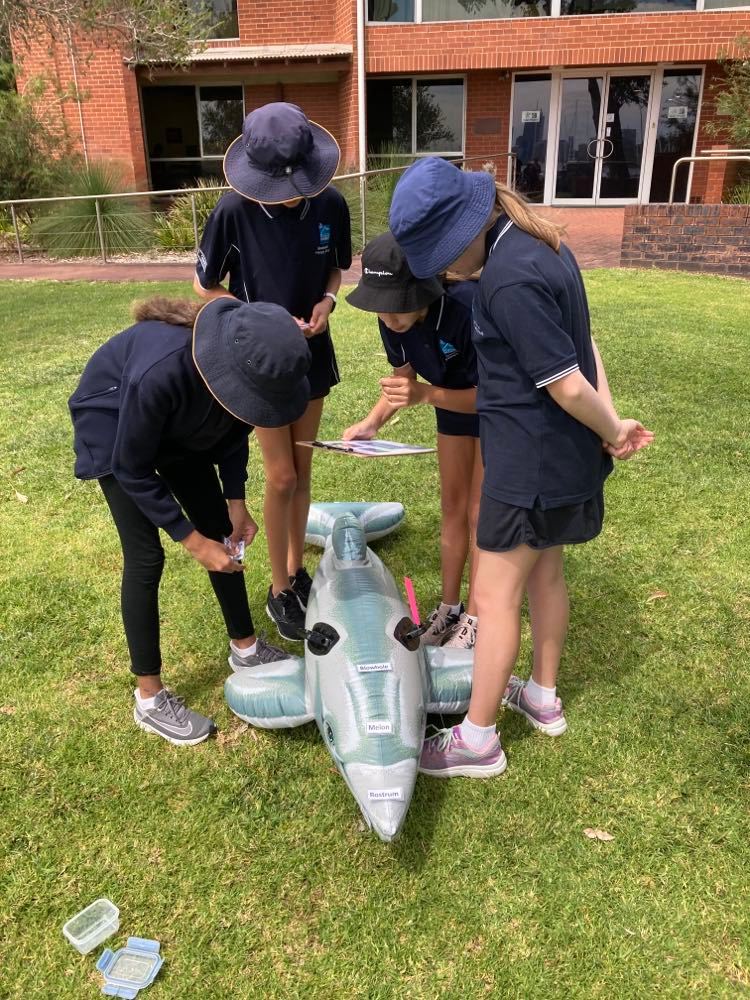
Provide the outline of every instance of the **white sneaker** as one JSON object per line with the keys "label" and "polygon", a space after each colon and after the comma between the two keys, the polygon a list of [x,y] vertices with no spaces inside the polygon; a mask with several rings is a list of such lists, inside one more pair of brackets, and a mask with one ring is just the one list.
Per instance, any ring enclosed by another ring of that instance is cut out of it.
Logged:
{"label": "white sneaker", "polygon": [[421,637],[421,645],[440,645],[450,629],[457,623],[465,607],[461,603],[459,614],[453,613],[450,605],[441,602],[435,610],[428,617],[428,627]]}
{"label": "white sneaker", "polygon": [[465,612],[460,615],[458,620],[452,627],[449,633],[442,644],[443,648],[463,649],[468,650],[473,649],[476,642],[478,623],[478,617],[469,615]]}

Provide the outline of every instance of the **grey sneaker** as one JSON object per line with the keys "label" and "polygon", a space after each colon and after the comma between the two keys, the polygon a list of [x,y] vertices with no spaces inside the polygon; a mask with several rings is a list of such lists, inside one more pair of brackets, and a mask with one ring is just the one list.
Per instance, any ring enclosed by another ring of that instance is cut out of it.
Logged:
{"label": "grey sneaker", "polygon": [[210,719],[186,707],[183,699],[163,688],[156,696],[154,707],[147,710],[141,709],[136,698],[134,713],[134,719],[137,725],[146,732],[157,734],[174,745],[195,745],[202,742],[217,732],[217,727]]}
{"label": "grey sneaker", "polygon": [[464,604],[460,605],[459,614],[455,614],[450,611],[450,606],[442,602],[430,614],[427,621],[428,627],[422,635],[421,640],[421,645],[440,645],[454,625],[459,621],[460,616],[464,611]]}
{"label": "grey sneaker", "polygon": [[443,648],[448,648],[468,650],[473,649],[476,643],[478,621],[477,617],[462,613],[458,621],[450,630],[442,644]]}
{"label": "grey sneaker", "polygon": [[267,642],[260,635],[257,639],[255,655],[246,657],[238,656],[230,646],[230,655],[228,659],[229,665],[234,672],[240,672],[245,669],[268,663],[294,659],[293,655],[282,649]]}

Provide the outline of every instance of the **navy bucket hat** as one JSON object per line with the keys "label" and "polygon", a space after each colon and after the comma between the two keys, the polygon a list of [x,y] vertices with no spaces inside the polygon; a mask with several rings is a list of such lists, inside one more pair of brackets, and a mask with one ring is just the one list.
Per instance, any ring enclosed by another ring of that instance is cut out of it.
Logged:
{"label": "navy bucket hat", "polygon": [[245,117],[242,134],[229,146],[224,159],[224,172],[229,185],[238,193],[252,200],[267,204],[276,204],[302,197],[314,197],[328,186],[339,165],[340,149],[334,137],[323,127],[309,120],[297,105],[281,102],[264,105]]}
{"label": "navy bucket hat", "polygon": [[297,323],[283,307],[270,303],[261,302],[246,304],[227,295],[208,302],[200,311],[194,323],[192,345],[194,362],[208,389],[221,406],[241,421],[258,427],[280,427],[292,423],[301,417],[309,403],[310,387],[306,376],[312,361],[309,346]]}
{"label": "navy bucket hat", "polygon": [[493,176],[486,172],[465,172],[446,160],[436,157],[427,157],[419,160],[406,170],[396,185],[389,214],[390,228],[406,256],[412,273],[419,278],[431,277],[447,270],[462,254],[488,223],[495,202],[496,190]]}

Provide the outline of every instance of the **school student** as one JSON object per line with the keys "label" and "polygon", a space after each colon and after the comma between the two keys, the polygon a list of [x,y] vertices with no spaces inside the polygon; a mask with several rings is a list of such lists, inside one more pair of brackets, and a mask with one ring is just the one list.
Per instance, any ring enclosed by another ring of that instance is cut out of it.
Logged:
{"label": "school student", "polygon": [[[263,455],[266,482],[264,520],[272,574],[266,610],[285,639],[299,639],[312,580],[303,565],[304,539],[309,507],[312,449],[296,447],[295,442],[316,438],[326,395],[340,380],[328,320],[336,305],[342,270],[351,266],[350,216],[343,196],[330,185],[341,155],[335,139],[321,126],[308,120],[298,106],[273,102],[254,111],[246,117],[242,135],[230,145],[224,160],[225,175],[233,191],[223,195],[207,222],[200,245],[194,288],[204,299],[229,294],[246,302],[265,301],[280,304],[295,317],[308,340],[312,359],[309,375],[311,394],[307,409],[288,427],[261,428],[255,433]],[[228,274],[228,291],[220,284]]]}
{"label": "school student", "polygon": [[[626,459],[650,443],[654,435],[633,419],[621,419],[614,408],[601,359],[591,336],[585,288],[573,255],[561,241],[559,228],[543,220],[517,195],[486,172],[465,172],[438,158],[423,158],[405,172],[395,190],[389,222],[415,276],[426,277],[449,269],[462,276],[483,268],[474,304],[473,335],[479,370],[477,405],[485,470],[477,532],[478,555],[473,587],[481,626],[476,643],[471,701],[465,721],[424,741],[420,771],[439,777],[487,777],[504,772],[507,762],[495,728],[501,701],[549,736],[561,735],[568,728],[557,691],[557,674],[568,626],[568,597],[563,570],[563,546],[589,541],[600,533],[603,521],[603,485],[612,468],[612,457]],[[520,611],[525,592],[528,596],[533,642],[533,670],[527,682],[512,674],[520,645]]]}
{"label": "school student", "polygon": [[478,620],[470,587],[466,610],[460,596],[462,575],[475,535],[482,476],[476,397],[477,372],[476,357],[471,340],[471,312],[476,283],[465,281],[443,286],[437,278],[415,279],[393,235],[387,232],[371,241],[362,253],[362,276],[357,287],[347,297],[347,301],[361,310],[377,313],[381,338],[394,374],[380,380],[383,395],[364,419],[344,430],[343,439],[372,439],[399,408],[422,403],[435,408],[441,496],[441,547],[442,599],[430,616],[422,643],[469,649],[475,645]]}
{"label": "school student", "polygon": [[254,426],[272,427],[290,424],[300,417],[308,404],[310,349],[293,318],[277,304],[247,304],[225,297],[202,307],[196,301],[155,298],[135,306],[135,324],[107,341],[92,356],[69,403],[74,428],[75,476],[98,480],[118,532],[123,552],[121,610],[133,673],[136,677],[134,720],[139,727],[179,746],[198,744],[217,731],[213,721],[191,709],[162,683],[158,592],[164,561],[160,529],[206,568],[222,612],[230,642],[229,664],[235,671],[289,657],[257,636],[249,610],[242,566],[237,560],[238,542],[251,543],[258,529],[245,504],[249,435]]}

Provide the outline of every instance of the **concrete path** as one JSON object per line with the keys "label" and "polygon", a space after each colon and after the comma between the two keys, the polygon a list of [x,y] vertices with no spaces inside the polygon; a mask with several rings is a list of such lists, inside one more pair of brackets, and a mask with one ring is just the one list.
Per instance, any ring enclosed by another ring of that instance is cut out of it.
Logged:
{"label": "concrete path", "polygon": [[[103,263],[94,261],[59,263],[35,260],[21,264],[5,260],[0,262],[0,280],[63,280],[140,282],[145,281],[192,281],[194,270],[191,263]],[[581,268],[619,267],[624,214],[624,208],[564,208],[540,207],[540,215],[567,226],[566,241],[576,255]],[[360,260],[356,258],[352,266],[344,275],[344,284],[355,284],[360,275]]]}

